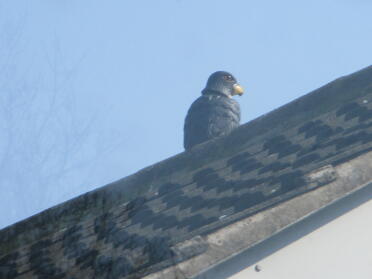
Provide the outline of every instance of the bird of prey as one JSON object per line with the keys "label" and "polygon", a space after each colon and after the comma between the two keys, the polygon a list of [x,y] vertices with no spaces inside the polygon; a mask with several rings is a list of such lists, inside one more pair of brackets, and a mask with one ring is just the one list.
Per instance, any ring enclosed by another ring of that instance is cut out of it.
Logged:
{"label": "bird of prey", "polygon": [[243,95],[243,89],[232,74],[224,71],[217,71],[209,76],[206,86],[202,91],[202,96],[195,100],[189,109],[185,119],[184,130],[184,148],[187,150],[198,144],[220,136],[228,134],[234,129],[239,126],[240,120],[240,107],[238,102],[232,98],[235,95]]}

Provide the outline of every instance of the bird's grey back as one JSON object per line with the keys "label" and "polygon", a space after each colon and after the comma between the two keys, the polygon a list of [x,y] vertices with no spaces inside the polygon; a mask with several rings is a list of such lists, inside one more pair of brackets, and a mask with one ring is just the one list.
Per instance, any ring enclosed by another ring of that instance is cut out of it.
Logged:
{"label": "bird's grey back", "polygon": [[219,95],[202,95],[192,104],[186,116],[184,128],[184,148],[189,149],[195,145],[220,136],[228,134],[234,129],[239,126],[240,120],[240,107],[237,101],[231,98]]}

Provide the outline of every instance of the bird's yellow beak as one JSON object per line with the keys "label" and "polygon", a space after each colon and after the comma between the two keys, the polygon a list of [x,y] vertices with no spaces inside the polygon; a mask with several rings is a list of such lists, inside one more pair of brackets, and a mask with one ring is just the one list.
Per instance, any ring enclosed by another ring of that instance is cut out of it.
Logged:
{"label": "bird's yellow beak", "polygon": [[244,90],[242,86],[236,83],[233,85],[234,91],[233,95],[237,95],[241,96],[244,92]]}

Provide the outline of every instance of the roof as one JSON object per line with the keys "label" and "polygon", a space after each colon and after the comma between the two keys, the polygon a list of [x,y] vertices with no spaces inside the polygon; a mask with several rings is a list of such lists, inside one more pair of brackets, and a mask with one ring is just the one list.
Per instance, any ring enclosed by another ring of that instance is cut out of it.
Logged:
{"label": "roof", "polygon": [[123,179],[56,206],[0,231],[0,278],[140,278],[144,276],[151,278],[191,278],[197,276],[207,269],[266,239],[323,207],[363,187],[372,180],[372,109],[372,66],[355,73],[338,79],[272,112],[241,126],[228,136],[211,141],[149,167]]}

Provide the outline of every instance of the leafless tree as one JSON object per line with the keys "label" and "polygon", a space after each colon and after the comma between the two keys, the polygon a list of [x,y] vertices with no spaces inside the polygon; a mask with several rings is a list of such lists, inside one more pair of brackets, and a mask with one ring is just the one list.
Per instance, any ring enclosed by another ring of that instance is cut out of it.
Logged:
{"label": "leafless tree", "polygon": [[64,61],[63,52],[56,41],[54,45],[45,49],[45,68],[24,67],[25,63],[18,63],[23,59],[25,43],[22,37],[22,25],[12,26],[0,27],[0,94],[0,209],[2,213],[0,219],[0,228],[26,217],[70,197],[66,192],[70,191],[67,185],[83,183],[83,177],[74,180],[77,170],[91,166],[98,157],[109,150],[105,145],[96,146],[95,155],[87,151],[87,147],[92,145],[97,139],[92,133],[92,124],[96,122],[94,118],[82,119],[77,106],[74,83],[81,60],[71,65],[66,65]]}

